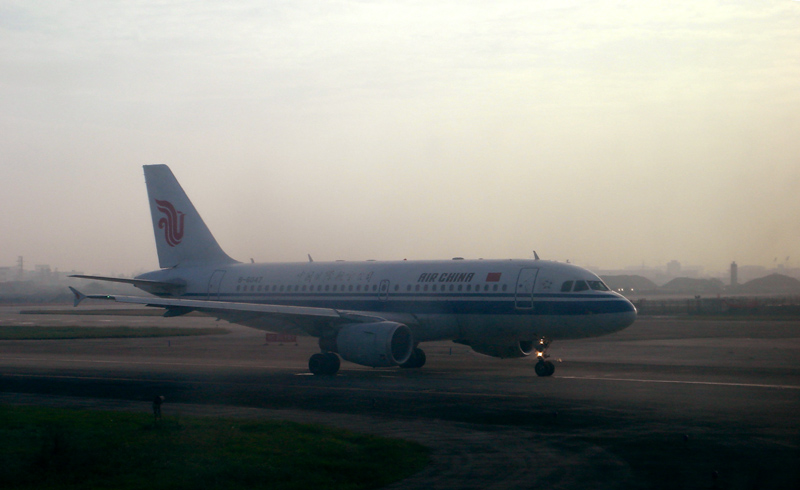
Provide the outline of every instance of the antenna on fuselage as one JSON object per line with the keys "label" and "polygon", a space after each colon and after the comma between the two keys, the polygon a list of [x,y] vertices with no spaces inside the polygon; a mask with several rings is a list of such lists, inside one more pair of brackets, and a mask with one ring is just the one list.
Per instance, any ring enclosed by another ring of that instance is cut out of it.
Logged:
{"label": "antenna on fuselage", "polygon": [[535,260],[540,260],[540,259],[536,251],[534,250],[533,252]]}

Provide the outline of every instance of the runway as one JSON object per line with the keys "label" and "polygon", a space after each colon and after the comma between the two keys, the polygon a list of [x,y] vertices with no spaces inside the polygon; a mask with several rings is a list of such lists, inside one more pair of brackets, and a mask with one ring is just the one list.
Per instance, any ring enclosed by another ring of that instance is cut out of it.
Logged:
{"label": "runway", "polygon": [[800,325],[799,321],[730,321],[641,318],[628,330],[596,339],[554,342],[550,350],[557,367],[553,378],[536,377],[531,359],[499,360],[474,353],[467,347],[447,342],[423,344],[429,363],[420,370],[370,369],[343,362],[339,377],[307,376],[307,358],[317,350],[315,339],[301,338],[297,344],[266,345],[261,332],[200,317],[175,318],[112,316],[18,315],[19,308],[0,308],[0,325],[33,324],[37,325],[226,326],[232,334],[219,336],[141,339],[43,341],[0,341],[0,402],[147,411],[153,395],[165,395],[164,413],[270,417],[316,422],[416,440],[433,448],[433,464],[423,472],[390,488],[741,488],[800,488]]}

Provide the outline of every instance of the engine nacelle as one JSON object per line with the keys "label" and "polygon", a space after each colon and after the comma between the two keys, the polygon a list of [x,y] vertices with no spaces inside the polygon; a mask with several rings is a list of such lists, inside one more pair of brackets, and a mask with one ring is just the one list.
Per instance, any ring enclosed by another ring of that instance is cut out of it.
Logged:
{"label": "engine nacelle", "polygon": [[499,343],[483,342],[477,341],[467,344],[476,352],[494,357],[503,358],[517,358],[529,356],[534,351],[535,341],[518,341]]}
{"label": "engine nacelle", "polygon": [[389,367],[401,364],[408,360],[414,347],[412,332],[406,325],[394,322],[385,321],[373,323],[350,324],[343,326],[339,331],[336,338],[337,351],[343,359],[361,365],[373,367]]}

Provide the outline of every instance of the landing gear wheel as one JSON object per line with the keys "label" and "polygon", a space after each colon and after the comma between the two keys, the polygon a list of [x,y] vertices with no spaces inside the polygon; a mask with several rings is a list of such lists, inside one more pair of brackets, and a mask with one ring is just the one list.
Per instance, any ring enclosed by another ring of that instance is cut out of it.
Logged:
{"label": "landing gear wheel", "polygon": [[315,375],[319,375],[324,374],[325,367],[326,363],[324,354],[319,353],[311,356],[308,364],[310,372]]}
{"label": "landing gear wheel", "polygon": [[337,354],[330,352],[324,354],[326,358],[327,366],[327,374],[331,375],[335,375],[339,372],[341,362],[339,357]]}
{"label": "landing gear wheel", "polygon": [[325,353],[313,354],[309,360],[309,371],[315,375],[335,375],[338,371],[340,367],[340,358],[334,353],[329,352]]}
{"label": "landing gear wheel", "polygon": [[547,377],[552,375],[555,371],[555,367],[553,363],[549,361],[539,360],[535,366],[535,371],[538,376],[543,377]]}
{"label": "landing gear wheel", "polygon": [[414,348],[411,355],[408,360],[404,363],[399,365],[402,368],[411,369],[420,368],[425,365],[426,359],[425,352],[418,348]]}

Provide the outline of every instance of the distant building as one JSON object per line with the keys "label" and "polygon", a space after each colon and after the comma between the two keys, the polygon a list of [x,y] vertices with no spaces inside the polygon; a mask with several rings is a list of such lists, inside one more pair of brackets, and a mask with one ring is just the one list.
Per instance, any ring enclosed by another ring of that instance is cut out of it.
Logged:
{"label": "distant building", "polygon": [[735,261],[733,261],[730,266],[730,285],[733,286],[737,286],[738,284],[738,266]]}
{"label": "distant building", "polygon": [[666,271],[668,276],[676,277],[680,276],[681,272],[681,263],[676,260],[671,260],[666,267]]}
{"label": "distant building", "polygon": [[761,266],[747,265],[737,266],[738,271],[737,276],[739,283],[744,283],[754,279],[760,278],[765,276],[769,274],[769,270],[765,267]]}
{"label": "distant building", "polygon": [[35,267],[35,281],[39,283],[52,283],[57,281],[57,273],[54,273],[51,268],[49,264],[37,264]]}

